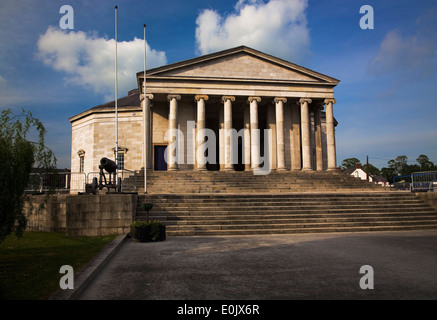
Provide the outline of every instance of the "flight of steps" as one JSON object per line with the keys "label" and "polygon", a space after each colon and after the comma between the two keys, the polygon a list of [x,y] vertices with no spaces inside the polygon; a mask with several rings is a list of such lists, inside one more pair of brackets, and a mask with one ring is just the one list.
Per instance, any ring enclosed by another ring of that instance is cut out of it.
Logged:
{"label": "flight of steps", "polygon": [[249,172],[155,172],[148,175],[148,194],[139,193],[136,219],[142,220],[146,219],[146,212],[140,208],[141,203],[152,203],[153,207],[149,214],[149,219],[158,219],[167,225],[167,235],[172,236],[207,235],[241,235],[295,233],[380,231],[393,230],[412,230],[437,228],[437,212],[424,202],[408,192],[391,192],[368,182],[337,173],[293,172],[275,173],[265,176],[255,176]]}
{"label": "flight of steps", "polygon": [[[255,175],[249,171],[237,171],[233,172],[221,171],[147,171],[147,193],[170,193],[174,194],[185,193],[271,193],[294,192],[313,192],[328,191],[332,192],[345,191],[358,191],[383,190],[381,186],[344,174],[338,172],[292,171],[277,172],[273,171],[266,175]],[[142,170],[137,176],[137,189],[139,194],[144,193],[144,173]]]}

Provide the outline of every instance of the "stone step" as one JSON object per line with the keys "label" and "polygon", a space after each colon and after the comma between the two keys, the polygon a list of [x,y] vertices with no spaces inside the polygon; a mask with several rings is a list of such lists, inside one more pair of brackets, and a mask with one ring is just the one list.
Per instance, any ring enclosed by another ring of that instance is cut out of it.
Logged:
{"label": "stone step", "polygon": [[249,229],[227,230],[193,230],[195,229],[187,230],[174,230],[170,229],[166,232],[168,236],[214,236],[237,235],[283,234],[314,233],[350,232],[364,232],[387,231],[425,230],[432,230],[437,229],[437,223],[429,224],[399,225],[367,226],[323,227],[286,228],[276,229],[271,229],[267,228],[263,229]]}
{"label": "stone step", "polygon": [[[228,230],[251,229],[282,229],[309,228],[316,228],[323,227],[327,228],[340,227],[373,226],[389,226],[393,225],[393,221],[379,221],[375,220],[365,221],[354,221],[348,220],[346,221],[335,221],[319,222],[317,221],[300,223],[296,222],[269,223],[247,224],[248,223],[236,224],[212,224],[208,225],[204,224],[193,225],[193,224],[188,225],[184,224],[174,224],[168,225],[168,230],[194,230],[198,231],[213,230]],[[408,220],[396,221],[396,226],[424,224],[422,219],[415,219],[413,220]],[[432,220],[426,221],[431,223],[437,226],[437,217]]]}
{"label": "stone step", "polygon": [[[224,220],[218,220],[217,217],[212,216],[206,217],[202,217],[202,219],[193,219],[185,218],[181,220],[169,220],[161,219],[167,226],[174,225],[181,225],[192,226],[201,225],[205,226],[218,225],[259,225],[282,224],[297,224],[320,223],[354,222],[390,222],[394,223],[397,222],[420,221],[437,221],[437,216],[423,215],[412,215],[408,216],[402,215],[397,216],[381,216],[365,217],[361,216],[337,217],[317,217],[319,218],[311,217],[284,217],[280,218],[276,217],[253,217],[249,218],[245,217],[234,217]],[[154,216],[149,218],[153,220]]]}
{"label": "stone step", "polygon": [[[313,192],[314,190],[325,191],[383,191],[382,187],[350,176],[335,172],[302,172],[298,171],[278,172],[272,172],[267,175],[255,175],[251,172],[226,172],[222,171],[218,172],[178,171],[161,171],[163,172],[148,171],[147,180],[147,190],[149,194],[166,193],[170,194],[181,193],[187,194],[194,193],[273,193],[290,192],[294,191],[303,192]],[[137,189],[140,195],[144,190],[144,172],[142,171],[137,176]]]}
{"label": "stone step", "polygon": [[[315,209],[313,210],[309,209],[301,210],[268,210],[271,215],[284,214],[292,214],[301,213],[310,215],[315,214],[323,213],[327,214],[331,213],[336,214],[344,214],[348,213],[352,214],[367,213],[402,212],[406,213],[411,212],[415,212],[417,211],[407,208],[395,208],[395,210],[376,210],[372,208],[364,209],[360,208],[352,209],[339,209],[319,210]],[[219,210],[197,211],[192,210],[178,211],[171,211],[173,210],[165,211],[149,212],[149,215],[160,216],[174,215],[193,216],[201,216],[205,214],[205,213],[219,216],[223,216],[236,214],[239,212],[247,212],[251,214],[262,213],[267,210],[259,210],[255,211],[245,210],[237,211],[239,210],[228,209],[230,210]],[[434,212],[432,209],[424,208],[418,208],[418,212],[427,212],[431,213]],[[138,212],[137,215],[139,216],[148,214],[143,212]]]}

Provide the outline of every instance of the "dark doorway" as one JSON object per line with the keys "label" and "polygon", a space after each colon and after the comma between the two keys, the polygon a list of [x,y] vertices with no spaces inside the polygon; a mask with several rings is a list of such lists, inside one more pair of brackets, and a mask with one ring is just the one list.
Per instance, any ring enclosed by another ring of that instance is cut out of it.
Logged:
{"label": "dark doorway", "polygon": [[[232,147],[235,149],[232,151],[237,153],[237,163],[232,164],[235,171],[244,171],[245,169],[245,165],[243,162],[243,158],[244,152],[243,148],[244,134],[238,138],[237,145]],[[236,131],[241,133],[243,131],[239,131],[244,128],[244,121],[243,112],[239,111],[243,108],[234,108],[232,118],[233,116],[232,123],[233,127]]]}
{"label": "dark doorway", "polygon": [[159,146],[154,146],[154,170],[159,171],[166,171],[167,169],[167,164],[165,160],[165,154],[167,147],[168,146],[162,145],[157,145]]}
{"label": "dark doorway", "polygon": [[[211,163],[207,162],[206,165],[207,170],[212,171],[219,171],[220,167],[219,166],[219,129],[218,118],[218,114],[217,112],[213,114],[217,117],[213,118],[207,118],[206,121],[206,128],[213,130],[215,135],[216,140],[215,143],[216,148],[215,152],[216,156],[215,163]],[[208,156],[209,148],[204,155]],[[211,115],[211,113],[208,114]]]}

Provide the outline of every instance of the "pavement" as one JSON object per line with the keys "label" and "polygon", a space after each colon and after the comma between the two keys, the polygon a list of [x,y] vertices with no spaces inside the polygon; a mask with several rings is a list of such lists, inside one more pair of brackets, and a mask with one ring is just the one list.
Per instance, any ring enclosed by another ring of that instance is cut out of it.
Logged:
{"label": "pavement", "polygon": [[140,243],[121,235],[75,277],[75,290],[61,290],[53,295],[52,299],[108,300],[293,300],[346,299],[350,300],[367,299],[375,300],[384,299],[437,299],[437,230],[431,231],[413,231],[350,233],[233,236],[167,237],[167,241],[151,243]]}

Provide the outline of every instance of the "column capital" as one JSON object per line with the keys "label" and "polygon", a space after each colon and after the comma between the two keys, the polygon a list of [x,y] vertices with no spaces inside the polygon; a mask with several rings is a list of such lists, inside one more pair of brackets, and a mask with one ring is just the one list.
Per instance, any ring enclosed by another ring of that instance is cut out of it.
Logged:
{"label": "column capital", "polygon": [[301,104],[305,103],[305,102],[310,104],[311,102],[312,104],[312,100],[309,98],[302,98],[298,100],[297,104]]}
{"label": "column capital", "polygon": [[255,99],[258,103],[261,102],[261,97],[253,96],[249,96],[248,99],[248,103],[250,103],[254,101]]}
{"label": "column capital", "polygon": [[231,102],[235,101],[235,96],[222,96],[221,102],[222,100],[223,104],[225,102],[228,100],[233,101]]}
{"label": "column capital", "polygon": [[332,98],[328,98],[324,100],[324,103],[325,105],[330,103],[335,104],[336,104],[336,99]]}
{"label": "column capital", "polygon": [[283,97],[275,97],[273,101],[273,103],[281,102],[285,103],[287,102],[287,98]]}
{"label": "column capital", "polygon": [[167,94],[167,98],[170,102],[174,97],[176,100],[180,100],[181,99],[181,95],[173,94],[169,94],[168,96]]}
{"label": "column capital", "polygon": [[200,100],[200,99],[204,99],[202,100],[206,101],[210,98],[209,97],[208,95],[195,95],[194,99],[196,102]]}

